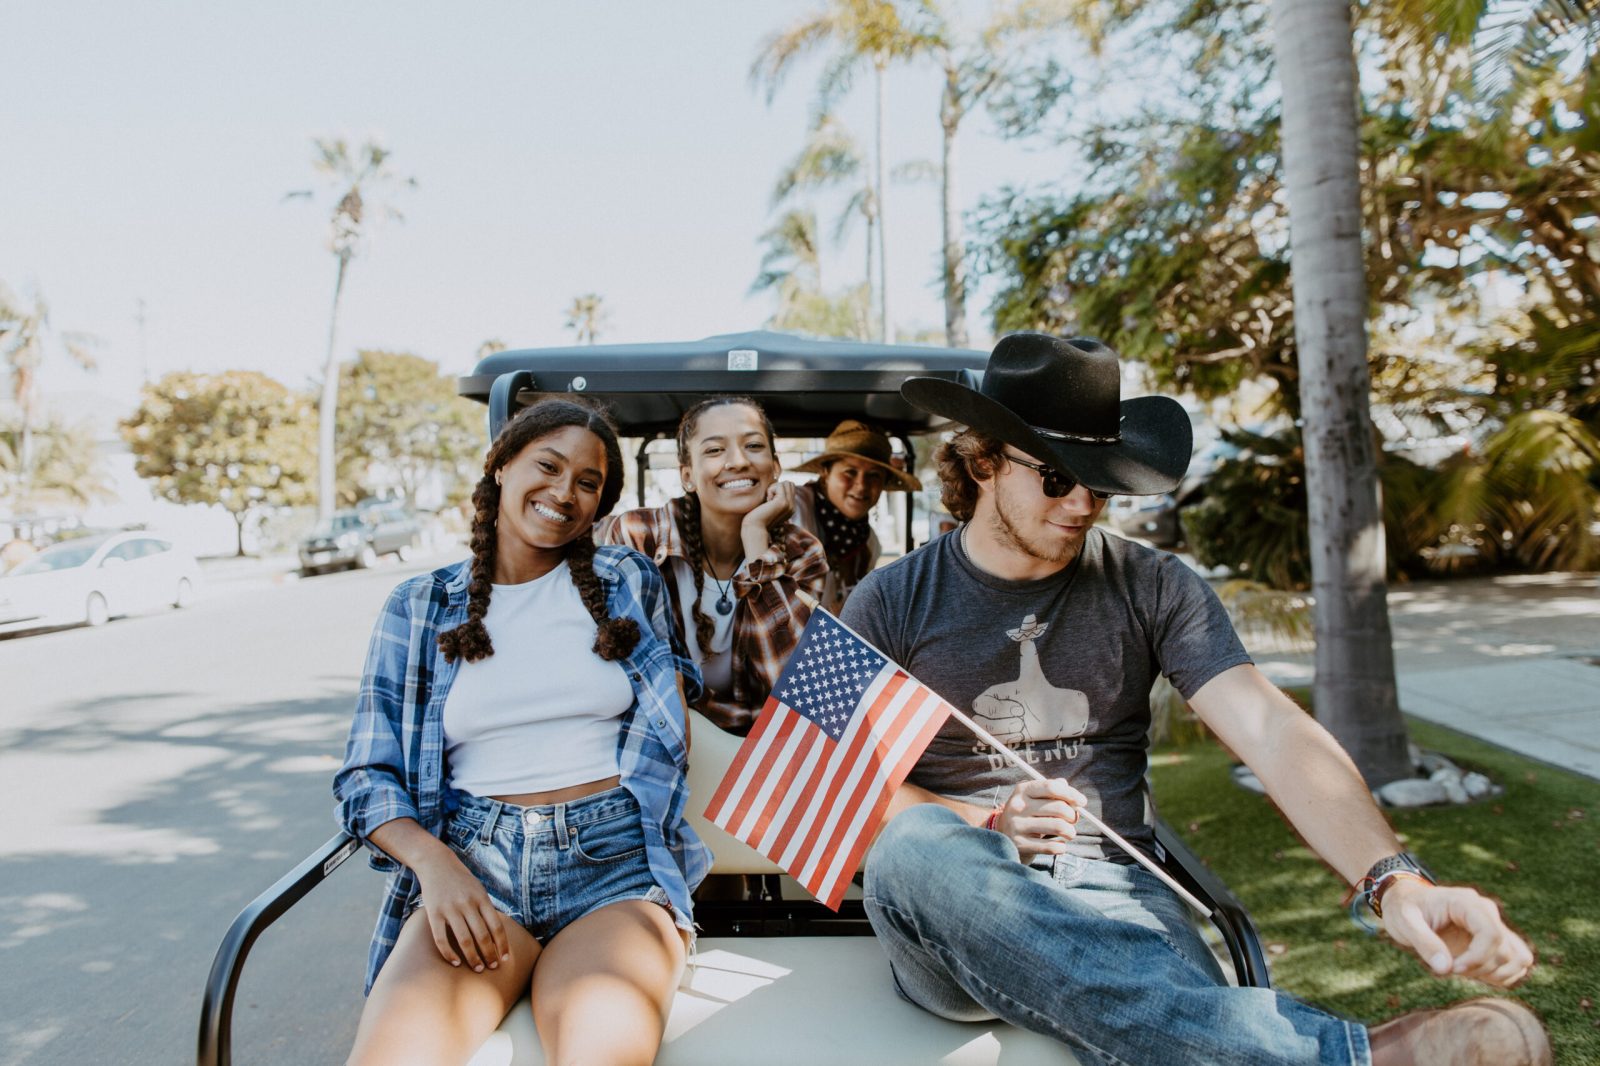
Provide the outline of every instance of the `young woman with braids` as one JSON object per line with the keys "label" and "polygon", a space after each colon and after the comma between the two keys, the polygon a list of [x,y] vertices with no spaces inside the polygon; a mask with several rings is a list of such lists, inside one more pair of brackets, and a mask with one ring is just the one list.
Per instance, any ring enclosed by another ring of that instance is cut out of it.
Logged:
{"label": "young woman with braids", "polygon": [[660,508],[631,510],[599,524],[596,540],[635,548],[654,559],[668,586],[676,620],[705,679],[705,699],[695,706],[723,730],[747,734],[798,639],[828,573],[823,547],[815,537],[789,522],[794,506],[794,485],[780,480],[772,425],[754,399],[721,395],[701,402],[680,418],[676,438],[684,494]]}
{"label": "young woman with braids", "polygon": [[540,1037],[549,1062],[649,1063],[654,1058],[693,929],[690,894],[707,872],[709,854],[685,822],[686,694],[699,695],[699,670],[677,653],[663,580],[647,558],[623,547],[595,547],[591,525],[615,506],[624,472],[615,429],[600,410],[564,399],[546,399],[515,415],[494,441],[476,488],[471,559],[406,581],[390,595],[372,639],[344,765],[333,783],[342,822],[391,876],[369,959],[366,1000],[351,1063],[464,1062],[529,988]]}

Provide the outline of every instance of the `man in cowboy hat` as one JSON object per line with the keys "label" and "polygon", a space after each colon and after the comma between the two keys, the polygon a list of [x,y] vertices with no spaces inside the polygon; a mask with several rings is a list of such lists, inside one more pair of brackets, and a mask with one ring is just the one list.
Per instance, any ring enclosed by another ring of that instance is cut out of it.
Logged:
{"label": "man in cowboy hat", "polygon": [[864,579],[842,613],[847,624],[1018,752],[1049,780],[1036,783],[955,723],[944,726],[898,794],[865,866],[865,905],[904,997],[941,1016],[972,1021],[996,1016],[1071,1044],[1087,1061],[1138,1063],[1548,1063],[1549,1043],[1534,1014],[1511,999],[1475,1000],[1448,1010],[1417,1012],[1370,1029],[1270,990],[1228,988],[1176,895],[1077,817],[1086,809],[1137,847],[1151,848],[1143,791],[1151,684],[1165,674],[1214,733],[1252,768],[1308,844],[1362,894],[1396,943],[1416,953],[1430,970],[1506,988],[1524,979],[1534,960],[1490,900],[1470,888],[1442,886],[1397,841],[1349,758],[1326,731],[1273,687],[1251,663],[1210,587],[1175,556],[1108,535],[1093,524],[1111,495],[1169,492],[1185,469],[1192,443],[1187,415],[1168,397],[1121,400],[1118,358],[1096,341],[1015,333],[995,346],[979,390],[946,380],[911,378],[901,392],[913,404],[966,426],[937,456],[945,505],[964,525]]}
{"label": "man in cowboy hat", "polygon": [[821,454],[796,467],[796,471],[820,474],[816,480],[796,489],[793,522],[819,538],[824,546],[829,570],[820,602],[828,611],[837,614],[856,585],[875,566],[882,547],[868,520],[871,510],[884,491],[916,491],[922,489],[919,479],[894,467],[890,441],[884,433],[857,420],[844,420],[829,434]]}

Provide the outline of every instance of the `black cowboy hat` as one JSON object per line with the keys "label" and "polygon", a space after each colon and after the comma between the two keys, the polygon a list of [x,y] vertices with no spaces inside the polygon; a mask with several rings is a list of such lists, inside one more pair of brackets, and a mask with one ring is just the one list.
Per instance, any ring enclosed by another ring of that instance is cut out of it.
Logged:
{"label": "black cowboy hat", "polygon": [[1121,371],[1115,351],[1089,337],[1064,339],[1037,333],[1014,333],[1001,339],[991,353],[980,389],[944,379],[913,377],[902,383],[901,396],[914,405],[1012,445],[1093,490],[1130,495],[1152,495],[1173,491],[1186,470],[1192,453],[1192,426],[1182,406],[1169,397],[1151,396],[1120,400]]}

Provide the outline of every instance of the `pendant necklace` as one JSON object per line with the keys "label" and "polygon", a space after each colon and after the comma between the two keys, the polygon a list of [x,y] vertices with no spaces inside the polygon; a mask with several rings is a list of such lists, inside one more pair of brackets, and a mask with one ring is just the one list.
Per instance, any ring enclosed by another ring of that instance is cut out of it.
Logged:
{"label": "pendant necklace", "polygon": [[[730,578],[725,582],[718,579],[713,571],[708,567],[706,572],[710,575],[719,592],[719,597],[714,605],[718,615],[727,616],[734,610],[734,604],[730,594],[734,576],[730,573]],[[736,573],[738,565],[737,561],[734,568]]]}

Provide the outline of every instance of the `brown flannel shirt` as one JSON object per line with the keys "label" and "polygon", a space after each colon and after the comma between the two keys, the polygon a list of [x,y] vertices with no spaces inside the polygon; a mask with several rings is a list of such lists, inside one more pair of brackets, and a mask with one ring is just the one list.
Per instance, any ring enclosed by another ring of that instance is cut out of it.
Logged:
{"label": "brown flannel shirt", "polygon": [[[773,544],[764,555],[744,561],[732,578],[736,604],[733,616],[731,701],[706,692],[698,709],[722,729],[740,735],[748,733],[795,646],[822,589],[827,573],[826,555],[820,540],[791,523],[781,544]],[[606,517],[594,527],[596,544],[620,544],[637,549],[654,560],[669,589],[674,620],[681,634],[689,632],[674,568],[665,564],[672,555],[690,562],[670,507],[637,509]]]}

